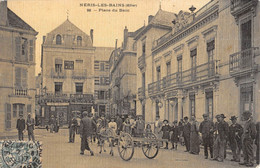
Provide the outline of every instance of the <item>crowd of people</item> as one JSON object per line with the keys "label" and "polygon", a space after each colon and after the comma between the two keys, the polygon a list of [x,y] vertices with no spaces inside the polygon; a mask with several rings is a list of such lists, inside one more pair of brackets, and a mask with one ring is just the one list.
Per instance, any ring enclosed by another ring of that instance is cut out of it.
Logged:
{"label": "crowd of people", "polygon": [[[256,125],[252,119],[252,114],[249,112],[243,112],[242,117],[244,122],[243,126],[237,123],[237,117],[233,115],[230,119],[232,123],[229,125],[225,120],[225,114],[220,114],[215,116],[217,120],[215,123],[211,120],[207,114],[203,114],[204,119],[200,124],[193,115],[190,120],[187,116],[179,121],[174,121],[171,123],[167,120],[160,121],[160,117],[156,117],[156,121],[151,124],[145,124],[142,116],[138,116],[135,118],[131,115],[125,118],[118,115],[116,118],[107,118],[103,115],[98,118],[92,116],[91,113],[83,112],[84,116],[80,123],[81,147],[81,154],[84,154],[85,149],[90,151],[91,155],[95,155],[94,154],[89,147],[87,137],[91,137],[90,140],[95,142],[95,138],[99,139],[96,133],[101,131],[104,128],[111,128],[115,134],[119,135],[121,131],[131,134],[132,136],[141,137],[148,133],[152,132],[157,135],[160,147],[166,149],[177,149],[178,144],[184,145],[186,149],[185,152],[189,152],[190,154],[199,155],[200,151],[200,146],[204,145],[204,153],[205,159],[211,158],[211,160],[222,162],[226,159],[227,148],[230,147],[232,153],[232,157],[231,161],[237,162],[241,165],[252,167],[254,164],[255,156],[256,158],[256,164],[259,164],[259,133],[260,121]],[[77,125],[75,117],[71,119],[70,134],[70,142],[74,142],[75,132]],[[101,147],[101,151],[103,142],[100,142],[96,141]],[[256,145],[256,154],[254,157],[254,145]],[[243,161],[240,157],[243,150]],[[171,143],[172,148],[169,148],[169,143]]]}

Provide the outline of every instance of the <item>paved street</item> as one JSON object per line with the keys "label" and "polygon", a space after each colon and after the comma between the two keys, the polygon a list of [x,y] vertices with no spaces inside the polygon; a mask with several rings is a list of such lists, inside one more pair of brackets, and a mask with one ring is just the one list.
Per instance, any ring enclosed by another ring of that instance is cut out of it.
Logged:
{"label": "paved street", "polygon": [[[80,139],[77,135],[75,143],[68,143],[68,129],[61,129],[59,133],[52,134],[43,129],[39,130],[36,130],[35,134],[37,139],[43,142],[43,168],[79,168],[83,167],[94,168],[98,168],[103,167],[108,168],[137,167],[161,168],[184,167],[208,167],[215,168],[222,167],[226,168],[239,167],[243,167],[234,162],[226,161],[226,159],[224,163],[220,163],[215,161],[206,160],[205,161],[202,150],[199,156],[185,153],[183,147],[179,147],[178,151],[161,149],[158,155],[155,159],[151,160],[147,159],[143,154],[141,148],[135,148],[135,152],[133,158],[127,162],[122,160],[118,154],[117,147],[115,150],[115,154],[113,157],[109,155],[109,148],[107,147],[107,152],[105,153],[99,154],[97,144],[92,144],[90,145],[96,155],[92,158],[86,150],[84,156],[80,155]],[[230,161],[230,156],[228,158]]]}

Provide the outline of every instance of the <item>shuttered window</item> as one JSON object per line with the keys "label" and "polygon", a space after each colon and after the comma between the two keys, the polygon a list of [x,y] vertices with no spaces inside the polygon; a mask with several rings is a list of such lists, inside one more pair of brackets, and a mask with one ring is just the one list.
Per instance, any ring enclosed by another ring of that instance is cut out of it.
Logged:
{"label": "shuttered window", "polygon": [[5,105],[5,128],[7,129],[11,129],[11,118],[12,120],[11,113],[11,104],[7,103]]}
{"label": "shuttered window", "polygon": [[33,62],[34,58],[33,60],[34,56],[34,41],[32,40],[30,40],[29,45],[29,61],[32,62]]}
{"label": "shuttered window", "polygon": [[15,61],[20,61],[21,59],[21,38],[20,37],[16,37],[15,40],[16,50]]}
{"label": "shuttered window", "polygon": [[15,70],[15,87],[18,88],[27,88],[27,77],[28,79],[27,69],[25,68],[16,67]]}

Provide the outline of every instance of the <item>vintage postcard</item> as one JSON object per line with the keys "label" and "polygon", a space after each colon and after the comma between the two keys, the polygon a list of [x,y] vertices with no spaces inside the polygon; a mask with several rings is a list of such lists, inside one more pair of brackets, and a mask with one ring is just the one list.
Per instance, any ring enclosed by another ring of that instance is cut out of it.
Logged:
{"label": "vintage postcard", "polygon": [[115,168],[145,167],[154,168],[189,167],[216,168],[259,167],[260,121],[260,0],[50,0],[0,0],[0,168]]}

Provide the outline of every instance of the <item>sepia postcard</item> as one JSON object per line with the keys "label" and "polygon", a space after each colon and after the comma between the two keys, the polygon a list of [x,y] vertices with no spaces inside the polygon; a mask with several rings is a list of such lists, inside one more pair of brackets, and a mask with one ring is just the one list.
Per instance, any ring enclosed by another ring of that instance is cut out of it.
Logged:
{"label": "sepia postcard", "polygon": [[137,167],[162,168],[198,168],[216,168],[259,167],[260,123],[260,0],[0,0],[0,168],[133,168]]}

